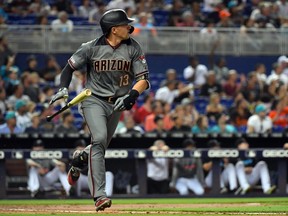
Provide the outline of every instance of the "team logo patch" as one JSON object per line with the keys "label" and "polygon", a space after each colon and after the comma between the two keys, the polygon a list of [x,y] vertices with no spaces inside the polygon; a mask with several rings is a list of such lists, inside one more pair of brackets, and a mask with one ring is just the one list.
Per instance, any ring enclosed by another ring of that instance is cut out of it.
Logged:
{"label": "team logo patch", "polygon": [[146,60],[144,55],[141,55],[139,58],[140,61],[144,64],[146,64]]}

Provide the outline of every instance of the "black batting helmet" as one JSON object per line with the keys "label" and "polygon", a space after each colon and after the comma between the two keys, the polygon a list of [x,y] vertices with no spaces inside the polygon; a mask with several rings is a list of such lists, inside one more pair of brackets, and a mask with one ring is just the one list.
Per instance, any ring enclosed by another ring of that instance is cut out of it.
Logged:
{"label": "black batting helmet", "polygon": [[[120,9],[113,9],[104,13],[100,20],[100,25],[103,32],[103,34],[107,34],[112,27],[117,26],[128,24],[134,21],[134,19],[129,18],[124,10]],[[132,25],[129,33],[131,34],[134,30],[134,28]]]}

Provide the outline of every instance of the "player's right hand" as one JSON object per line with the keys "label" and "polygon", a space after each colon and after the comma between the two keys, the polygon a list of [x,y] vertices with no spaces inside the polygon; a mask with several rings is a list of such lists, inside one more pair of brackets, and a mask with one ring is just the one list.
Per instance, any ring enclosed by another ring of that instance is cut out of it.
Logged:
{"label": "player's right hand", "polygon": [[56,101],[60,99],[64,99],[67,104],[67,101],[69,96],[68,89],[65,87],[62,88],[61,87],[55,95],[54,95],[49,103],[49,105],[53,104]]}

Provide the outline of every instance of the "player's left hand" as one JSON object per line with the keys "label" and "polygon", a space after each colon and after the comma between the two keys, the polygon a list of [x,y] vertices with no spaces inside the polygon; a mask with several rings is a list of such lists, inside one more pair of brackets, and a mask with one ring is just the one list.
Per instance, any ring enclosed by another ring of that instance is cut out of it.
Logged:
{"label": "player's left hand", "polygon": [[137,99],[139,95],[139,92],[136,90],[131,90],[129,94],[118,98],[115,103],[114,106],[114,111],[120,111],[127,110],[131,110],[131,109],[136,102]]}
{"label": "player's left hand", "polygon": [[68,89],[64,87],[62,89],[61,87],[55,95],[54,95],[49,103],[49,105],[53,104],[54,102],[58,100],[63,98],[67,104],[68,95],[69,97],[68,90]]}

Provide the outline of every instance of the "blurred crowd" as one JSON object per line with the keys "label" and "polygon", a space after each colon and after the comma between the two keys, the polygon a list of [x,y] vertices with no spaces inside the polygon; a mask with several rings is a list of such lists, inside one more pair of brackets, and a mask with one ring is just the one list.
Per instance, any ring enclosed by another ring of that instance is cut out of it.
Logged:
{"label": "blurred crowd", "polygon": [[[137,103],[132,110],[123,112],[121,120],[116,130],[116,134],[127,133],[138,133],[153,132],[157,133],[170,132],[216,133],[255,133],[288,132],[288,96],[287,92],[288,80],[288,56],[279,56],[269,71],[263,63],[255,63],[255,67],[248,73],[238,72],[237,69],[228,68],[225,58],[221,57],[209,66],[200,62],[197,56],[190,56],[183,71],[177,71],[172,68],[168,68],[163,76],[151,73],[150,78],[153,87],[139,98]],[[58,116],[51,122],[46,122],[46,116],[50,115],[64,105],[63,101],[51,106],[47,106],[59,83],[61,67],[53,55],[48,55],[44,65],[39,65],[36,55],[29,55],[26,60],[26,65],[17,65],[15,61],[16,54],[10,49],[8,40],[3,35],[0,39],[0,55],[2,60],[0,70],[1,77],[0,84],[0,133],[40,133],[44,132],[73,133],[79,131],[84,134],[88,134],[87,127],[78,111],[76,106]],[[85,71],[75,71],[69,89],[71,97],[76,96],[84,88],[85,78]]]}
{"label": "blurred crowd", "polygon": [[183,0],[134,0],[58,0],[15,0],[11,1],[5,0],[0,0],[0,26],[16,23],[15,21],[29,17],[35,20],[26,21],[26,24],[35,24],[46,25],[51,24],[53,28],[63,31],[73,31],[73,25],[94,24],[99,24],[100,17],[106,10],[116,8],[124,9],[128,13],[129,17],[134,17],[140,26],[150,27],[154,25],[159,26],[213,27],[214,26],[218,28],[225,27],[237,27],[248,31],[259,28],[282,28],[284,29],[288,27],[288,5],[286,0],[265,1],[261,0],[203,0],[199,1]]}

